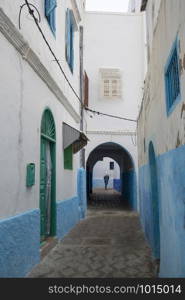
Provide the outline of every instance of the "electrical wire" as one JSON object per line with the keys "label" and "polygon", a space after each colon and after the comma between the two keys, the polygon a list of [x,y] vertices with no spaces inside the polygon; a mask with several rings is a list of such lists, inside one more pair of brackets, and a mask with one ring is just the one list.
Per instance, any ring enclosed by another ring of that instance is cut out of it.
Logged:
{"label": "electrical wire", "polygon": [[137,122],[137,120],[135,120],[127,118],[122,117],[109,114],[104,113],[90,109],[86,107],[84,108],[85,110],[98,115],[104,115],[105,116],[119,119],[133,122]]}
{"label": "electrical wire", "polygon": [[81,100],[80,98],[74,89],[67,77],[60,63],[58,58],[56,56],[50,45],[45,36],[40,26],[39,27],[39,22],[37,18],[35,17],[34,12],[34,10],[29,6],[34,6],[32,5],[27,1],[29,0],[25,0],[25,5],[27,6],[29,14],[33,17],[34,20],[36,25],[40,32],[46,44],[55,60],[61,71],[68,84],[77,98],[81,104],[82,105],[83,105]]}
{"label": "electrical wire", "polygon": [[[28,2],[28,0],[25,0],[25,4],[21,6],[21,8],[19,14],[19,29],[20,27],[20,20],[22,8],[26,5],[28,9],[29,14],[31,15],[34,20],[36,25],[42,36],[53,57],[60,69],[62,73],[68,84],[77,98],[81,104],[81,105],[85,110],[95,114],[101,115],[105,116],[119,119],[133,122],[137,122],[137,120],[135,120],[118,116],[108,114],[96,111],[88,108],[84,106],[81,99],[76,92],[68,79],[59,61],[51,47],[40,26],[39,23],[41,21],[40,14],[37,8],[33,5]],[[37,12],[39,16],[39,21],[34,14],[34,10],[35,9]],[[31,8],[31,6],[35,8],[34,9]]]}
{"label": "electrical wire", "polygon": [[[19,29],[21,29],[21,15],[23,7],[26,6],[26,3],[20,6],[19,17]],[[34,7],[37,12],[39,17],[38,21],[40,24],[41,20],[41,17],[39,12],[37,8],[35,7],[37,6],[32,5],[34,4],[29,3],[30,6]]]}

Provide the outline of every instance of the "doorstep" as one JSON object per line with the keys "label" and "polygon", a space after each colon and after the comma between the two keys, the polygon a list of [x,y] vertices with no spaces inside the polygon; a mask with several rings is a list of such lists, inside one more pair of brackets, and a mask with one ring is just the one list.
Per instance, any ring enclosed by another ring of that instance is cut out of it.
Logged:
{"label": "doorstep", "polygon": [[48,237],[41,245],[40,252],[41,256],[41,260],[55,247],[58,241],[59,240],[55,237]]}

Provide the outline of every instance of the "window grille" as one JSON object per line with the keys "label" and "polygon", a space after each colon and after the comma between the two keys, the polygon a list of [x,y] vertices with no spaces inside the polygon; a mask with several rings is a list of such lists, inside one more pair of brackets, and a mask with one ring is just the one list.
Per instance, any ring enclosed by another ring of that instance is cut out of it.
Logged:
{"label": "window grille", "polygon": [[177,40],[174,44],[169,58],[165,69],[165,79],[166,93],[166,97],[167,113],[169,114],[173,109],[180,98],[180,85],[179,66],[179,59],[178,55]]}
{"label": "window grille", "polygon": [[119,69],[100,69],[101,85],[101,89],[100,94],[101,92],[101,97],[105,98],[116,99],[117,99],[122,97],[121,86],[121,73]]}

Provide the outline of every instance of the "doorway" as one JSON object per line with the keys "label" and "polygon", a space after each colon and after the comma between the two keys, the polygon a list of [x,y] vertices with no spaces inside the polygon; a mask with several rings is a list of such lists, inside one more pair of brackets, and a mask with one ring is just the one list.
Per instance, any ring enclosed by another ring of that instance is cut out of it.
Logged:
{"label": "doorway", "polygon": [[55,193],[56,195],[55,178],[55,145],[56,141],[55,134],[55,125],[54,120],[52,114],[49,109],[46,109],[43,114],[41,125],[41,139],[40,162],[40,228],[41,242],[45,241],[48,237],[56,235],[56,198]]}

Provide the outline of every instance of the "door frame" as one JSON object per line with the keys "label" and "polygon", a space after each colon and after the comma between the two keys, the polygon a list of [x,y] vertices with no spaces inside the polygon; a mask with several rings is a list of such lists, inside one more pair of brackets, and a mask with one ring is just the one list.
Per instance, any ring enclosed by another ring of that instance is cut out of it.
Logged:
{"label": "door frame", "polygon": [[[45,240],[50,236],[55,236],[56,234],[56,147],[55,128],[55,124],[53,116],[50,110],[48,108],[44,110],[41,121],[41,125],[40,144],[40,187],[41,185],[41,149],[41,145],[44,140],[48,142],[50,147],[52,166],[51,189],[51,203],[50,228],[50,235],[44,235],[42,239],[41,235],[40,234],[41,240],[41,242]],[[54,132],[53,137],[49,136],[49,134],[47,134],[47,130],[44,132],[42,124],[48,121],[43,118],[46,118],[46,115],[49,115],[54,127]],[[40,190],[40,196],[39,200],[40,206],[40,230],[41,228],[41,221],[42,223],[41,216],[41,188]]]}

